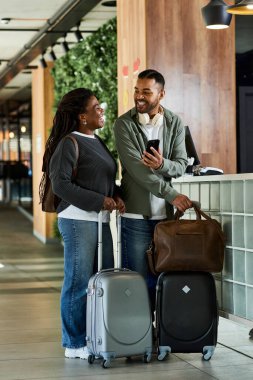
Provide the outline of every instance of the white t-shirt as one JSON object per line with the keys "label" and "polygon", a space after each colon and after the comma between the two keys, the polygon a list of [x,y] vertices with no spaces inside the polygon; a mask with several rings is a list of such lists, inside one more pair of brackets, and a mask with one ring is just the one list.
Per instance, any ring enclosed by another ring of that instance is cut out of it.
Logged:
{"label": "white t-shirt", "polygon": [[[150,123],[149,123],[145,125],[141,125],[141,127],[143,131],[147,137],[148,140],[157,139],[161,140],[160,141],[159,147],[162,155],[163,151],[163,139],[164,121],[164,117],[161,117],[158,122],[154,125]],[[161,198],[156,197],[155,195],[151,194],[151,210],[152,216],[149,220],[159,220],[166,219],[167,215],[166,214],[165,200]],[[143,219],[143,215],[130,213],[126,213],[122,216],[125,217],[136,219]]]}

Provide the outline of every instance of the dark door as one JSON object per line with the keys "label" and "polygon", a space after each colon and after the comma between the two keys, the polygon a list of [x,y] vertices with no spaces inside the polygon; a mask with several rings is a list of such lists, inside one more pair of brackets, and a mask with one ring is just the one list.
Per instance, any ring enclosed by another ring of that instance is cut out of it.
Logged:
{"label": "dark door", "polygon": [[244,173],[253,173],[253,87],[245,86],[243,87],[239,87],[239,137],[239,155],[238,159],[239,167],[239,172]]}

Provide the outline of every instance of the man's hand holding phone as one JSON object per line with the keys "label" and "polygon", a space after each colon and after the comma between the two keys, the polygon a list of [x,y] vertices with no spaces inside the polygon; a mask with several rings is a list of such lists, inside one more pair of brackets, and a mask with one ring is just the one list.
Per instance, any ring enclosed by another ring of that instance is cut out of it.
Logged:
{"label": "man's hand holding phone", "polygon": [[162,166],[163,162],[163,157],[159,148],[159,140],[157,139],[155,140],[149,140],[147,146],[146,150],[143,152],[142,161],[144,165],[152,169],[156,170],[160,168]]}
{"label": "man's hand holding phone", "polygon": [[147,143],[146,151],[150,154],[154,155],[153,154],[153,152],[151,148],[154,148],[157,152],[159,148],[160,140],[158,139],[152,139],[154,140],[149,140]]}

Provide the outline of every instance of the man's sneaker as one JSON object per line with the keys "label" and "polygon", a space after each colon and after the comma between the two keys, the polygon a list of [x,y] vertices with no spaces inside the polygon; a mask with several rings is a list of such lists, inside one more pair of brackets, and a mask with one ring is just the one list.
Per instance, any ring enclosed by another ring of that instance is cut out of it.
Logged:
{"label": "man's sneaker", "polygon": [[72,358],[70,359],[76,358],[85,359],[87,360],[89,356],[89,352],[88,351],[87,346],[83,346],[85,347],[77,348],[66,348],[65,351],[65,357],[68,358]]}

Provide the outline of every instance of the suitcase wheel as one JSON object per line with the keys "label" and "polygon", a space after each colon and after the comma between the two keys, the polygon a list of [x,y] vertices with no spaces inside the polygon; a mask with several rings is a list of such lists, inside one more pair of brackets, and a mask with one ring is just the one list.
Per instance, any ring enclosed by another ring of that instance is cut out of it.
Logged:
{"label": "suitcase wheel", "polygon": [[207,351],[207,353],[206,351],[203,355],[203,360],[208,361],[211,359],[212,355],[211,356],[210,352]]}
{"label": "suitcase wheel", "polygon": [[149,354],[145,354],[143,357],[144,364],[145,363],[149,363],[151,360],[152,355],[150,352]]}
{"label": "suitcase wheel", "polygon": [[111,361],[107,359],[108,360],[103,360],[102,365],[103,369],[104,367],[105,369],[110,367]]}
{"label": "suitcase wheel", "polygon": [[202,355],[203,360],[208,361],[210,360],[214,352],[214,347],[212,346],[207,346],[203,348],[203,357]]}
{"label": "suitcase wheel", "polygon": [[158,360],[161,361],[165,359],[168,355],[168,352],[166,351],[162,351],[164,352],[159,352],[158,356],[157,357]]}
{"label": "suitcase wheel", "polygon": [[89,355],[88,358],[88,362],[89,364],[93,364],[93,363],[95,359],[95,355]]}
{"label": "suitcase wheel", "polygon": [[157,358],[160,362],[161,361],[168,357],[168,356],[171,352],[172,351],[170,346],[160,346],[159,344],[158,349],[158,354]]}

